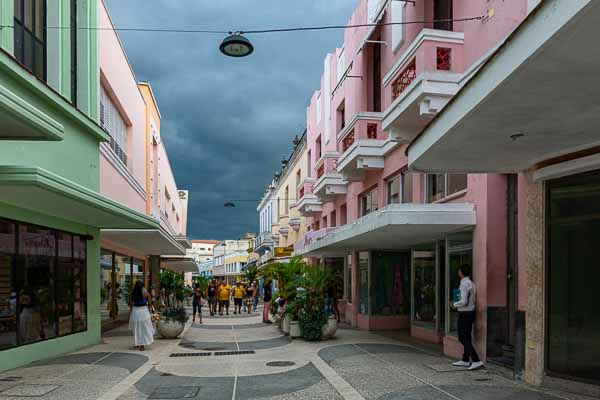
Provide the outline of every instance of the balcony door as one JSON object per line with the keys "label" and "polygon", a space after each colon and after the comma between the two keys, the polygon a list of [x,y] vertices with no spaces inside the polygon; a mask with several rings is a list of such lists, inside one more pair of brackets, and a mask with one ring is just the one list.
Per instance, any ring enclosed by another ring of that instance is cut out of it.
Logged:
{"label": "balcony door", "polygon": [[453,0],[434,0],[434,5],[433,9],[434,13],[434,29],[449,31],[453,31],[453,22],[451,21],[453,18]]}

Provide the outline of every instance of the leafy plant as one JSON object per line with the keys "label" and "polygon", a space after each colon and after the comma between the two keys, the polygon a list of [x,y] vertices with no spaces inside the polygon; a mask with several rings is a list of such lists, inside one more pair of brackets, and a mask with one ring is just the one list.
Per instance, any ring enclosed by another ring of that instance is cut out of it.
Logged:
{"label": "leafy plant", "polygon": [[254,266],[250,266],[252,267],[249,267],[245,270],[242,278],[250,283],[256,280],[258,276],[259,272],[258,267]]}
{"label": "leafy plant", "polygon": [[327,316],[323,307],[318,309],[314,309],[304,310],[299,314],[299,322],[301,329],[303,338],[308,341],[317,341],[321,340],[323,326],[327,323]]}
{"label": "leafy plant", "polygon": [[189,316],[186,311],[184,307],[167,307],[162,310],[160,315],[162,320],[169,321],[175,321],[184,324],[189,320]]}

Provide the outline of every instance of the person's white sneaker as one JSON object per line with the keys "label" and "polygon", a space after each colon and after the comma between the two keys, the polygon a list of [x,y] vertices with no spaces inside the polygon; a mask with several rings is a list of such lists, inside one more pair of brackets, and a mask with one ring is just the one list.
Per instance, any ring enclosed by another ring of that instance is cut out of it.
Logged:
{"label": "person's white sneaker", "polygon": [[466,362],[461,360],[453,363],[452,364],[453,366],[460,367],[470,367],[471,364],[468,362]]}
{"label": "person's white sneaker", "polygon": [[479,362],[475,362],[471,364],[471,365],[468,369],[469,371],[476,370],[483,367],[484,365],[484,363],[480,361]]}

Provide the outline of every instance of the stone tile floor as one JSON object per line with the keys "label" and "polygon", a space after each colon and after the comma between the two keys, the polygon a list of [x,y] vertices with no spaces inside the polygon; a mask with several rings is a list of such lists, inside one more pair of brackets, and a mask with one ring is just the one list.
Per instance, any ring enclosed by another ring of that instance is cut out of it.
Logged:
{"label": "stone tile floor", "polygon": [[[83,351],[0,374],[0,400],[37,399],[83,400],[182,399],[289,399],[446,400],[499,399],[524,400],[553,400],[560,399],[583,400],[591,398],[535,388],[516,382],[493,368],[470,372],[449,367],[451,360],[443,356],[430,346],[425,347],[390,336],[347,329],[339,329],[335,339],[318,343],[309,343],[299,340],[289,341],[273,325],[262,325],[260,313],[249,315],[210,318],[205,315],[203,324],[189,324],[179,340],[158,340],[145,352],[133,351],[131,338],[125,325],[105,336],[101,344]],[[215,355],[217,351],[251,350],[251,354]],[[202,356],[170,357],[173,353],[208,353]]]}

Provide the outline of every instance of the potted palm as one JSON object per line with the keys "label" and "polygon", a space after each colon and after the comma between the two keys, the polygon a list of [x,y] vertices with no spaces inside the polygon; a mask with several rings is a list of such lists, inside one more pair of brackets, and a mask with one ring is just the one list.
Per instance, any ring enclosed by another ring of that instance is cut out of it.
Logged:
{"label": "potted palm", "polygon": [[160,313],[160,318],[157,322],[156,327],[161,336],[166,339],[175,339],[182,333],[189,318],[189,316],[183,307],[166,307]]}

